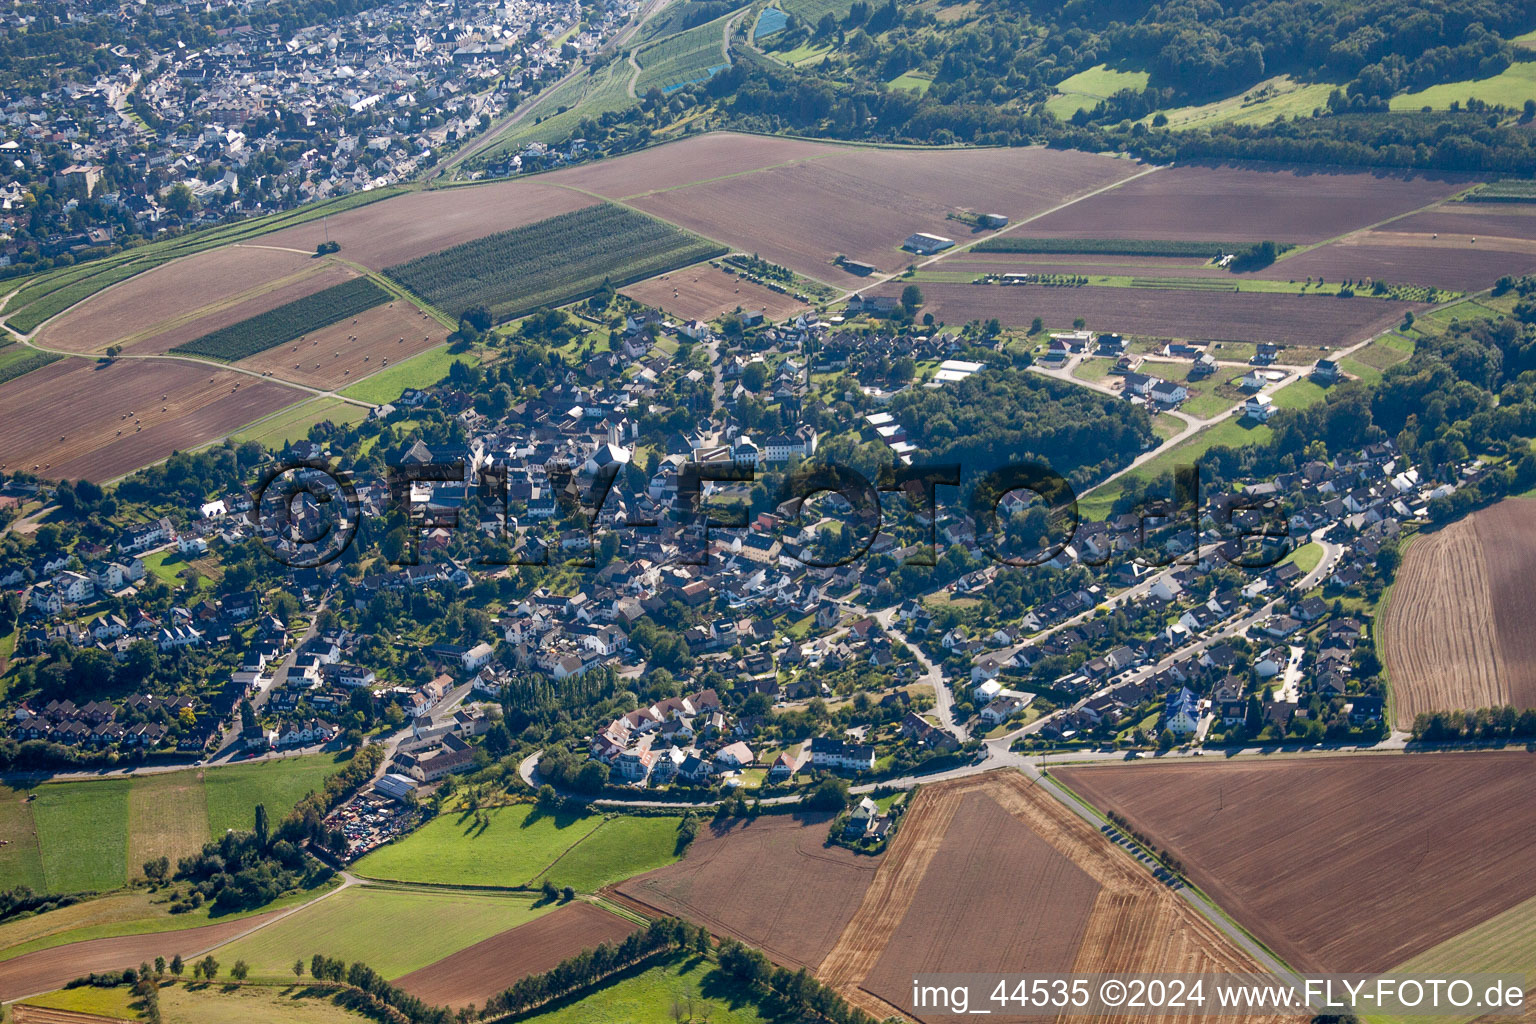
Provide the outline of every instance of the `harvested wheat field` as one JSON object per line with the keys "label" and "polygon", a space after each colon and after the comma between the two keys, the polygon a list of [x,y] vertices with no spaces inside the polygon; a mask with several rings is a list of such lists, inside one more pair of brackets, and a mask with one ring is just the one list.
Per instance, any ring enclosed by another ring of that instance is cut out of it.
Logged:
{"label": "harvested wheat field", "polygon": [[709,824],[694,841],[681,861],[619,884],[612,895],[652,915],[674,915],[702,924],[717,936],[729,936],[758,947],[780,964],[815,968],[827,954],[858,907],[881,859],[826,845],[831,814],[768,814],[752,819]]}
{"label": "harvested wheat field", "polygon": [[828,146],[825,156],[642,195],[631,201],[636,208],[814,278],[850,283],[857,279],[833,263],[840,253],[891,272],[919,259],[899,246],[913,232],[929,232],[964,242],[976,236],[970,226],[949,216],[964,211],[1003,213],[1016,221],[1131,176],[1140,168],[1132,162],[1080,153],[1039,149],[900,151]]}
{"label": "harvested wheat field", "polygon": [[293,341],[246,358],[234,365],[279,379],[325,389],[342,388],[381,369],[390,367],[413,355],[445,343],[450,329],[412,304],[396,299]]}
{"label": "harvested wheat field", "polygon": [[711,320],[734,311],[759,311],[772,320],[786,319],[810,308],[789,294],[783,294],[718,268],[706,262],[655,277],[622,289],[623,294],[635,300],[661,309],[675,317],[687,320]]}
{"label": "harvested wheat field", "polygon": [[[918,794],[862,903],[817,974],[852,1001],[880,1019],[898,1012],[910,1017],[911,977],[917,972],[1068,973],[1115,972],[1234,972],[1258,970],[1258,965],[1198,913],[1075,812],[1015,771],[998,771],[926,787]],[[996,1014],[994,1020],[1045,1019]]]}
{"label": "harvested wheat field", "polygon": [[316,246],[327,239],[341,243],[340,257],[377,270],[497,232],[506,230],[595,204],[594,197],[534,181],[514,180],[484,184],[411,192],[262,236],[260,244],[295,248],[312,253]]}
{"label": "harvested wheat field", "polygon": [[[1268,341],[1280,344],[1331,348],[1361,341],[1398,322],[1407,309],[1422,310],[1424,305],[1365,298],[1341,299],[1333,296],[1101,286],[1068,287],[980,285],[923,282],[923,311],[950,325],[997,317],[1004,326],[1023,326],[1040,316],[1048,328],[1067,327],[1078,317],[1086,318],[1088,329],[1162,338],[1207,341]],[[903,285],[899,281],[872,289],[875,295],[899,295]]]}
{"label": "harvested wheat field", "polygon": [[[184,257],[135,276],[95,294],[43,326],[37,334],[38,342],[50,348],[85,354],[100,353],[113,344],[129,347],[207,316],[209,326],[196,330],[182,341],[320,290],[343,279],[328,263],[303,253],[237,244]],[[172,341],[139,351],[164,351],[178,341]]]}
{"label": "harvested wheat field", "polygon": [[107,365],[68,357],[0,387],[0,470],[33,472],[46,479],[86,479],[103,482],[168,457],[172,453],[223,437],[234,429],[299,400],[302,392],[242,374],[177,360],[121,360]]}
{"label": "harvested wheat field", "polygon": [[1536,501],[1507,499],[1441,529],[1419,535],[1408,547],[1379,625],[1394,702],[1397,728],[1410,728],[1418,713],[1513,704],[1519,708],[1536,707],[1536,631],[1531,628],[1527,603],[1530,579],[1536,570]]}
{"label": "harvested wheat field", "polygon": [[618,943],[639,927],[636,923],[588,903],[572,903],[546,915],[461,950],[433,964],[396,979],[395,985],[433,1005],[445,1005],[456,1009],[472,1003],[482,1005],[487,998],[503,990],[522,977],[550,969],[563,960],[604,943]]}
{"label": "harvested wheat field", "polygon": [[1469,180],[1457,176],[1353,172],[1238,165],[1215,166],[1190,164],[1166,168],[1030,223],[1024,234],[1037,237],[1172,239],[1230,242],[1275,241],[1293,243],[1316,242],[1417,210],[1465,188]]}
{"label": "harvested wheat field", "polygon": [[1191,881],[1297,970],[1368,973],[1386,970],[1536,895],[1536,807],[1528,797],[1536,780],[1536,755],[1498,752],[1359,756],[1063,768],[1055,776],[1098,807],[1125,815],[1135,828],[1180,859]]}
{"label": "harvested wheat field", "polygon": [[135,967],[158,956],[172,957],[176,955],[192,957],[291,912],[279,910],[227,922],[173,931],[88,940],[49,948],[0,962],[0,1003],[56,989],[85,974]]}

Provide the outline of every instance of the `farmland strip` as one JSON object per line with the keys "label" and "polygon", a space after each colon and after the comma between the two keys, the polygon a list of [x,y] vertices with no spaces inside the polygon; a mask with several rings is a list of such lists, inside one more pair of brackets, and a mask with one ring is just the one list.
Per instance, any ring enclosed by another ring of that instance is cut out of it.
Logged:
{"label": "farmland strip", "polygon": [[175,353],[204,356],[227,361],[233,361],[254,355],[382,304],[390,298],[389,294],[368,278],[357,278],[218,330],[171,349]]}

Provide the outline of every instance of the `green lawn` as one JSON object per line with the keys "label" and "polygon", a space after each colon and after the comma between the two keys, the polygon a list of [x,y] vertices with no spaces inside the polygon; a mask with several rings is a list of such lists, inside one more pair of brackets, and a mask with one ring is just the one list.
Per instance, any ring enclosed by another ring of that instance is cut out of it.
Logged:
{"label": "green lawn", "polygon": [[[308,438],[311,426],[327,421],[339,425],[354,425],[363,421],[368,415],[368,409],[334,398],[317,398],[301,402],[264,419],[249,425],[232,438],[238,442],[254,440],[265,447],[279,449],[291,442]],[[356,385],[364,387],[369,383],[365,380]]]}
{"label": "green lawn", "polygon": [[187,566],[187,562],[177,549],[172,548],[155,552],[143,557],[143,563],[147,572],[174,590],[182,586],[180,574]]}
{"label": "green lawn", "polygon": [[1448,109],[1452,101],[1464,104],[1470,98],[1515,108],[1521,107],[1527,99],[1536,98],[1536,63],[1517,62],[1498,75],[1489,78],[1456,82],[1432,86],[1420,91],[1402,94],[1393,98],[1389,104],[1393,111],[1416,111],[1426,106],[1438,109]]}
{"label": "green lawn", "polygon": [[604,886],[668,864],[676,859],[677,818],[617,816],[606,821],[548,869],[544,876],[560,886],[571,886],[582,892],[593,892]]}
{"label": "green lawn", "polygon": [[344,762],[329,753],[276,759],[206,771],[205,786],[210,838],[217,838],[229,829],[248,830],[253,827],[254,806],[264,802],[272,822],[280,821],[308,792],[319,790],[327,776],[340,770]]}
{"label": "green lawn", "polygon": [[479,361],[472,353],[451,353],[445,345],[417,355],[379,372],[339,392],[346,397],[376,404],[385,404],[395,402],[407,388],[426,388],[438,383],[447,375],[452,364],[457,361],[471,365]]}
{"label": "green lawn", "polygon": [[1161,452],[1131,472],[1079,500],[1079,513],[1085,521],[1103,519],[1110,511],[1114,501],[1121,494],[1123,481],[1131,477],[1150,480],[1166,472],[1172,472],[1176,466],[1194,464],[1211,448],[1219,446],[1234,447],[1267,443],[1273,433],[1268,426],[1230,417],[1197,433],[1170,449]]}
{"label": "green lawn", "polygon": [[472,815],[461,812],[444,813],[404,840],[386,846],[357,862],[354,869],[360,875],[401,881],[520,887],[540,882],[547,870],[550,881],[588,891],[672,861],[676,818],[604,818],[599,814],[545,813],[526,803],[485,811],[483,824],[476,826]]}
{"label": "green lawn", "polygon": [[1291,382],[1273,392],[1272,397],[1275,408],[1296,410],[1308,407],[1324,400],[1326,393],[1326,389],[1307,378],[1302,378]]}
{"label": "green lawn", "polygon": [[36,788],[32,808],[40,843],[47,890],[53,892],[104,891],[121,887],[125,882],[128,827],[127,781],[118,780],[91,781],[47,784]]}
{"label": "green lawn", "polygon": [[1314,542],[1309,542],[1294,550],[1282,560],[1281,564],[1295,564],[1304,574],[1309,573],[1315,568],[1321,560],[1323,552],[1322,546]]}
{"label": "green lawn", "polygon": [[932,85],[932,77],[918,72],[907,71],[886,83],[890,89],[897,90],[913,91],[924,95]]}
{"label": "green lawn", "polygon": [[1101,100],[1108,98],[1117,92],[1128,89],[1140,92],[1146,89],[1150,73],[1139,70],[1132,71],[1111,69],[1104,63],[1070,76],[1057,85],[1053,96],[1046,101],[1046,110],[1060,120],[1068,120],[1080,109],[1092,109]]}
{"label": "green lawn", "polygon": [[216,956],[223,965],[243,958],[257,977],[289,977],[296,958],[308,962],[315,953],[366,963],[388,978],[395,978],[432,963],[460,949],[537,918],[557,905],[551,902],[537,907],[531,897],[502,894],[424,891],[353,886],[217,950]]}
{"label": "green lawn", "polygon": [[522,1020],[539,1024],[674,1024],[679,1019],[672,1010],[679,1002],[686,1008],[692,1002],[692,1021],[708,1020],[714,1024],[766,1024],[769,1019],[759,1012],[748,994],[718,970],[712,962],[696,955],[676,954],[645,970],[629,972],[578,999],[562,1000],[557,1005]]}

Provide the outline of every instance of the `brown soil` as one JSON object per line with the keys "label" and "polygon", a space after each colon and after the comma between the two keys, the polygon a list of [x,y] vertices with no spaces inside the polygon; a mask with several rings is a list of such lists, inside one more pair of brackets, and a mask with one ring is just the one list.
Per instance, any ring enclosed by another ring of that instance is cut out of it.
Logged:
{"label": "brown soil", "polygon": [[1191,879],[1248,930],[1300,971],[1381,972],[1536,895],[1536,808],[1528,797],[1536,777],[1536,759],[1525,753],[1453,753],[1437,754],[1319,757],[1214,763],[1148,764],[1060,769],[1057,777],[1097,806],[1127,816],[1135,828],[1180,860]]}
{"label": "brown soil", "polygon": [[707,262],[656,277],[622,289],[623,294],[638,301],[661,309],[673,316],[686,320],[711,320],[738,309],[745,312],[760,311],[770,320],[787,319],[809,307],[788,294],[782,294],[733,274],[726,273]]}
{"label": "brown soil", "polygon": [[5,410],[5,428],[0,431],[0,468],[8,472],[29,471],[48,479],[109,480],[183,450],[223,436],[241,426],[299,400],[303,396],[292,389],[226,370],[179,360],[123,360],[104,366],[81,358],[66,358],[0,386],[0,408]]}
{"label": "brown soil", "polygon": [[240,361],[237,365],[280,379],[326,389],[342,388],[363,377],[445,342],[449,329],[414,306],[402,300],[395,300],[363,312],[354,318],[309,334],[301,340],[285,344]]}
{"label": "brown soil", "polygon": [[395,980],[395,985],[433,1005],[445,1005],[456,1009],[469,1004],[483,1005],[488,998],[525,976],[547,970],[565,959],[606,942],[617,943],[639,927],[633,922],[588,903],[572,903],[526,924],[508,930]]}
{"label": "brown soil", "polygon": [[[921,790],[863,902],[819,972],[823,979],[866,1010],[882,1018],[899,1008],[908,1016],[912,974],[924,971],[1194,973],[1256,970],[1256,964],[1199,914],[1069,808],[1016,772],[1001,771],[933,785]],[[993,1020],[1022,1020],[1017,1014],[992,1013]]]}
{"label": "brown soil", "polygon": [[620,884],[615,891],[618,897],[654,915],[675,915],[703,925],[716,935],[729,936],[758,947],[782,965],[814,967],[820,964],[857,908],[880,860],[826,844],[830,814],[766,814],[755,819],[705,827],[681,861]]}
{"label": "brown soil", "polygon": [[1184,165],[1164,169],[1031,223],[1026,231],[1030,236],[1198,240],[1248,242],[1265,240],[1297,243],[1321,241],[1418,209],[1465,187],[1467,181],[1454,177],[1221,166]]}

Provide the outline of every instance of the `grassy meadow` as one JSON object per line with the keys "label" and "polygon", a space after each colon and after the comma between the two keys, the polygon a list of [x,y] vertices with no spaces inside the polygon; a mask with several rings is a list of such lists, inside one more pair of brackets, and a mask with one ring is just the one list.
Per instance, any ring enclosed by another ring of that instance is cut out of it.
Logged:
{"label": "grassy meadow", "polygon": [[479,823],[467,811],[444,813],[408,837],[369,854],[354,865],[355,872],[363,876],[406,882],[495,886],[512,888],[532,886],[546,880],[586,892],[675,860],[676,818],[606,818],[600,814],[546,813],[527,803],[483,811]]}

